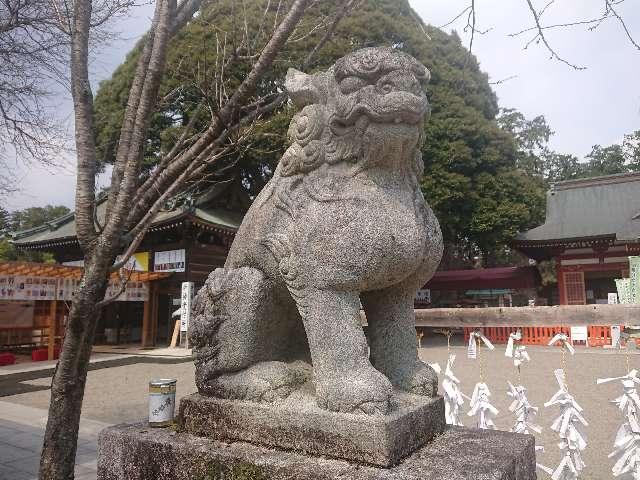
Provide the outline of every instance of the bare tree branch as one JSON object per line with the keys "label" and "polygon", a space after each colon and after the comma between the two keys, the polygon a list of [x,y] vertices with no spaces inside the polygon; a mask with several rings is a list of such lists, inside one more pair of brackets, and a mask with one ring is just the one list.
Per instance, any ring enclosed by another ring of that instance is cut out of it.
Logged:
{"label": "bare tree branch", "polygon": [[531,0],[526,0],[536,25],[537,35],[526,45],[528,46],[533,40],[542,42],[551,55],[551,57],[577,70],[583,70],[587,67],[578,66],[566,60],[558,55],[555,50],[551,47],[546,38],[542,27],[540,23],[539,15],[532,4]]}
{"label": "bare tree branch", "polygon": [[95,198],[96,152],[93,131],[93,98],[89,78],[88,67],[89,33],[92,10],[92,4],[90,0],[75,0],[74,5],[74,20],[72,29],[71,64],[72,92],[75,118],[75,137],[77,153],[76,208],[75,216],[77,237],[82,248],[88,250],[90,245],[97,236],[93,218]]}
{"label": "bare tree branch", "polygon": [[471,4],[470,6],[465,7],[462,11],[449,21],[446,23],[442,25],[437,27],[437,28],[442,29],[446,28],[454,23],[472,8]]}
{"label": "bare tree branch", "polygon": [[491,85],[500,85],[518,77],[518,75],[511,75],[509,76],[504,78],[496,81],[490,82],[488,83]]}
{"label": "bare tree branch", "polygon": [[627,37],[632,44],[636,49],[640,50],[640,45],[635,41],[628,28],[626,24],[622,18],[613,7],[614,3],[610,0],[605,0],[606,8],[606,12],[612,14],[618,20],[622,27]]}
{"label": "bare tree branch", "polygon": [[251,70],[221,109],[217,111],[214,119],[209,127],[195,144],[180,155],[165,169],[159,174],[153,183],[145,183],[141,188],[143,192],[139,202],[131,208],[126,225],[130,228],[138,222],[160,194],[179,176],[181,172],[230,126],[234,124],[241,106],[252,95],[259,80],[267,70],[295,27],[310,0],[295,0],[290,9],[274,33]]}
{"label": "bare tree branch", "polygon": [[[96,308],[103,308],[109,304],[117,300],[126,290],[127,285],[131,277],[134,270],[132,269],[125,269],[124,266],[127,262],[123,262],[125,263],[117,270],[119,279],[119,287],[117,292],[109,297],[107,297],[100,301],[96,303]],[[123,271],[127,273],[126,278]]]}

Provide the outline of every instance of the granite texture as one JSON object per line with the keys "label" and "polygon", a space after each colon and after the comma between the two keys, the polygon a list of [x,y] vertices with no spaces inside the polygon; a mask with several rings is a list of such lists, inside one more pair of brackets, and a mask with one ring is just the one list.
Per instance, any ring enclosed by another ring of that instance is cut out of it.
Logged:
{"label": "granite texture", "polygon": [[324,455],[384,467],[393,465],[441,433],[445,429],[443,397],[430,398],[404,393],[394,396],[395,409],[392,414],[382,416],[366,416],[343,413],[329,412],[318,407],[313,401],[313,392],[303,388],[282,402],[256,404],[245,401],[220,399],[194,394],[181,399],[178,419],[179,431],[223,441],[243,441],[316,455]]}
{"label": "granite texture", "polygon": [[281,451],[242,442],[225,443],[168,429],[153,429],[144,424],[109,427],[100,434],[98,449],[98,480],[324,480],[344,479],[359,480],[536,480],[534,442],[534,436],[497,431],[478,430],[456,427],[449,429],[396,466],[389,468],[378,468],[330,458],[306,456],[296,452]]}
{"label": "granite texture", "polygon": [[[438,222],[419,189],[423,166],[420,150],[429,107],[424,87],[430,75],[427,69],[408,54],[392,48],[368,48],[346,55],[327,71],[309,75],[290,69],[285,85],[293,104],[299,109],[289,128],[290,143],[271,179],[252,204],[236,236],[224,267],[212,272],[196,298],[190,332],[196,367],[196,384],[203,395],[270,403],[285,398],[309,380],[312,371],[302,363],[312,364],[316,404],[330,411],[375,415],[390,413],[393,388],[429,397],[437,394],[437,377],[431,368],[417,358],[413,300],[416,291],[433,275],[441,259],[443,244]],[[362,304],[366,313],[370,336],[368,346],[358,316]]]}

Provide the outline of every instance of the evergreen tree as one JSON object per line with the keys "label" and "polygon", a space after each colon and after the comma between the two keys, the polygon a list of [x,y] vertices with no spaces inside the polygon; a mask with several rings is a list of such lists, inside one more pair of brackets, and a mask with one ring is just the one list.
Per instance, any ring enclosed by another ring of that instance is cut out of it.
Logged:
{"label": "evergreen tree", "polygon": [[[513,135],[499,127],[495,119],[498,112],[497,99],[477,61],[463,46],[457,33],[448,34],[423,23],[405,0],[365,0],[355,13],[341,22],[333,37],[317,56],[311,71],[325,69],[346,53],[367,46],[391,45],[413,55],[430,69],[432,79],[426,91],[432,106],[431,118],[426,126],[426,139],[423,150],[425,170],[422,186],[425,195],[440,221],[447,247],[444,267],[469,266],[474,256],[480,253],[492,264],[509,261],[498,254],[515,233],[537,225],[544,219],[544,186],[520,167]],[[242,12],[234,0],[222,0],[209,6],[172,41],[168,62],[168,74],[160,96],[167,99],[154,119],[145,155],[147,164],[152,167],[159,153],[172,143],[166,140],[177,137],[195,112],[195,106],[203,96],[215,103],[219,92],[207,66],[218,65],[233,55],[250,58],[254,52],[237,52],[233,46],[242,35],[259,37],[265,33],[261,25],[267,2],[259,0],[243,2]],[[247,142],[236,151],[232,161],[212,172],[210,178],[214,179],[233,173],[241,179],[240,185],[253,197],[267,182],[287,144],[286,131],[293,112],[290,108],[285,108],[255,125]],[[140,46],[137,46],[108,81],[103,82],[95,100],[98,150],[105,164],[112,161],[128,90]],[[275,64],[271,74],[261,82],[261,94],[279,91],[287,68],[299,66],[318,39],[315,34],[294,38],[282,56],[285,60]],[[316,22],[329,11],[336,0],[319,3],[305,21]],[[239,81],[250,67],[249,60],[233,62],[233,75]],[[276,10],[272,1],[266,25],[272,25]]]}
{"label": "evergreen tree", "polygon": [[10,242],[9,233],[24,230],[39,226],[45,223],[58,218],[70,212],[69,208],[65,206],[57,206],[47,205],[44,207],[31,207],[21,210],[10,212],[0,206],[0,261],[24,261],[35,262],[54,263],[54,259],[52,254],[46,252],[34,251],[19,251]]}

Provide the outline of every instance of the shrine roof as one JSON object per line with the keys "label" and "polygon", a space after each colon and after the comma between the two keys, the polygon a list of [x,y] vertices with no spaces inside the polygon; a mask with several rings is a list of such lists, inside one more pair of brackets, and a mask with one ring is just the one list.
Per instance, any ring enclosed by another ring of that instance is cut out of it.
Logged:
{"label": "shrine roof", "polygon": [[[242,220],[242,214],[222,208],[213,208],[205,206],[199,206],[197,202],[194,204],[184,204],[159,211],[150,227],[148,232],[169,228],[188,218],[193,222],[224,234],[233,235],[238,228]],[[76,243],[76,231],[75,214],[72,212],[61,217],[31,229],[10,234],[12,243],[21,248],[43,248],[60,245]],[[107,201],[100,201],[96,210],[96,216],[100,224],[104,222]]]}
{"label": "shrine roof", "polygon": [[512,243],[515,247],[530,254],[530,248],[577,243],[581,241],[636,243],[640,237],[640,173],[630,173],[566,181],[553,184],[547,194],[546,220],[544,224],[518,235]]}

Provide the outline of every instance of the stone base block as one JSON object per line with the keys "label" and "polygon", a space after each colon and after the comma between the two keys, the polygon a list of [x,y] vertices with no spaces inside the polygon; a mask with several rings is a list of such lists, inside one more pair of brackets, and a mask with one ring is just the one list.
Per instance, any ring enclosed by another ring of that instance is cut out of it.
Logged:
{"label": "stone base block", "polygon": [[505,432],[458,428],[449,429],[392,468],[365,466],[343,460],[304,455],[296,452],[272,449],[242,442],[225,443],[169,429],[150,428],[145,424],[111,426],[100,433],[98,445],[98,480],[332,480],[336,479],[367,480],[535,480],[535,441],[533,436]]}
{"label": "stone base block", "polygon": [[324,410],[315,405],[313,391],[297,391],[285,401],[273,404],[220,399],[193,394],[180,400],[179,430],[193,435],[226,442],[240,441],[316,455],[322,455],[384,467],[395,464],[442,432],[445,428],[443,399],[439,397],[433,399],[402,393],[395,394],[396,410],[387,416],[371,416],[337,413]]}

